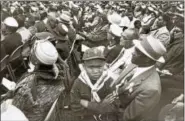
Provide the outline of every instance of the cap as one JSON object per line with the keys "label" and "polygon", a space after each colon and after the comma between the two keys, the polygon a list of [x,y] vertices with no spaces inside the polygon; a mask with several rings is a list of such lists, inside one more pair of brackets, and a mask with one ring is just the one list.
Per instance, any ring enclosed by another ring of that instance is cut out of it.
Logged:
{"label": "cap", "polygon": [[83,55],[83,56],[82,60],[87,61],[85,60],[99,59],[103,59],[104,61],[105,57],[103,51],[98,47],[92,47],[94,48],[87,49]]}

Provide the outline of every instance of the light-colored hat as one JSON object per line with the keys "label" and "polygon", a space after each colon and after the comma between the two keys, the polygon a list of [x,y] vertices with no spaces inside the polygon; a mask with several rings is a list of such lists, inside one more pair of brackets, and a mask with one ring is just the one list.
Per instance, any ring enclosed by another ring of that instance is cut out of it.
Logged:
{"label": "light-colored hat", "polygon": [[71,19],[70,16],[69,16],[66,14],[61,14],[58,20],[63,23],[69,24]]}
{"label": "light-colored hat", "polygon": [[37,7],[32,6],[31,9],[32,10],[35,12],[39,10],[39,8]]}
{"label": "light-colored hat", "polygon": [[8,17],[4,20],[4,24],[11,27],[18,27],[18,22],[16,21],[17,20],[12,17]]}
{"label": "light-colored hat", "polygon": [[50,41],[46,40],[40,40],[36,41],[36,42],[34,46],[35,51],[34,52],[36,53],[34,53],[38,60],[42,63],[48,65],[52,65],[57,61],[58,57],[58,53],[56,49],[52,43]]}
{"label": "light-colored hat", "polygon": [[122,29],[122,28],[115,24],[112,24],[110,27],[110,32],[116,36],[121,37]]}
{"label": "light-colored hat", "polygon": [[82,60],[87,61],[85,60],[99,59],[105,59],[105,57],[103,51],[98,47],[92,47],[94,48],[87,49],[83,55],[83,56]]}
{"label": "light-colored hat", "polygon": [[154,11],[154,8],[150,7],[148,7],[149,12],[150,11]]}
{"label": "light-colored hat", "polygon": [[162,57],[165,52],[166,52],[166,48],[164,46],[159,40],[154,38],[154,37],[150,35],[148,36],[143,40],[141,41],[137,40],[133,40],[134,45],[142,52],[147,56],[152,59],[152,60],[157,61],[161,63],[164,63],[165,61],[163,57]]}
{"label": "light-colored hat", "polygon": [[108,15],[107,19],[108,17],[108,21],[112,24],[115,24],[119,26],[121,23],[121,16],[116,13],[112,13],[114,14]]}

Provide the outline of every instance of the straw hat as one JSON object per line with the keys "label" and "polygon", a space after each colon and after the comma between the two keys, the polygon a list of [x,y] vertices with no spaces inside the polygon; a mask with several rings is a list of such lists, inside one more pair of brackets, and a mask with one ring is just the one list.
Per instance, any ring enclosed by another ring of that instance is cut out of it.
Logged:
{"label": "straw hat", "polygon": [[165,61],[163,57],[162,56],[166,51],[166,49],[162,43],[157,39],[156,39],[150,35],[148,36],[143,40],[141,41],[137,40],[133,40],[134,45],[142,52],[147,56],[152,59],[152,60],[157,61],[161,63],[164,63]]}

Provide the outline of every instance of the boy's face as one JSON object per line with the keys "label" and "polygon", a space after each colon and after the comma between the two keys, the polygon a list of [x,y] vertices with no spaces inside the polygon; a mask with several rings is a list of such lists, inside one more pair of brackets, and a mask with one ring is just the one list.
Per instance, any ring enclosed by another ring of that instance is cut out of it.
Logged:
{"label": "boy's face", "polygon": [[84,61],[85,69],[88,75],[91,80],[98,80],[99,78],[102,74],[104,70],[105,62],[105,60],[99,59],[94,59],[90,60]]}

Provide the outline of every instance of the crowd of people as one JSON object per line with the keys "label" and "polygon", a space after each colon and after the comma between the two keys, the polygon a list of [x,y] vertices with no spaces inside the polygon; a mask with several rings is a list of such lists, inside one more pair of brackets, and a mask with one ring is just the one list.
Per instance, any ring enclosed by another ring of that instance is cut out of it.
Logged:
{"label": "crowd of people", "polygon": [[[2,1],[1,6],[1,68],[1,72],[0,76],[1,82],[1,120],[7,120],[42,121],[183,121],[184,99],[184,1],[95,1],[28,1]],[[12,82],[14,86],[8,86]]]}

